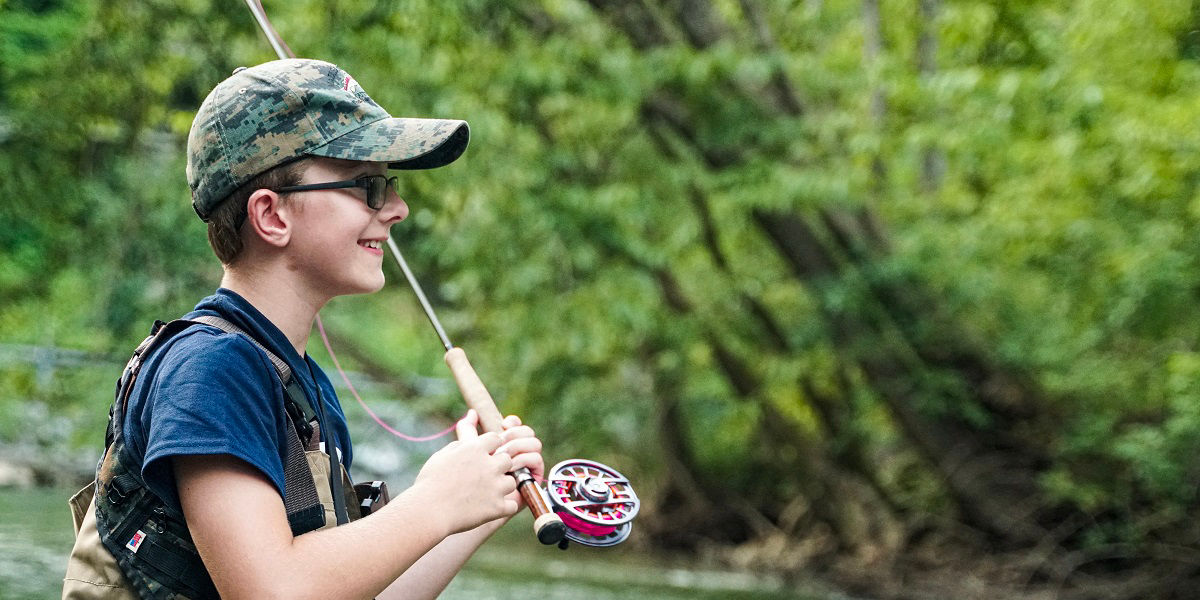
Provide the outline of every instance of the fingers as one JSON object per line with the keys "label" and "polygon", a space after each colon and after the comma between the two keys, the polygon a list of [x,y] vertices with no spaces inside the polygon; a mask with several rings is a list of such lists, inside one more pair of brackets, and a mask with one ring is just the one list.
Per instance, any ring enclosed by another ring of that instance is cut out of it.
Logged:
{"label": "fingers", "polygon": [[506,419],[507,429],[500,435],[504,442],[497,451],[505,451],[513,457],[513,469],[528,468],[538,479],[544,475],[544,462],[541,455],[542,443],[536,436],[532,428],[520,424],[519,419],[514,416]]}
{"label": "fingers", "polygon": [[501,473],[508,473],[512,471],[514,467],[514,461],[511,455],[502,450],[498,450],[491,455],[495,464]]}
{"label": "fingers", "polygon": [[[467,415],[456,424],[456,430],[459,440],[450,445],[462,444],[463,452],[479,452],[485,455],[489,455],[501,464],[511,467],[512,461],[512,451],[501,448],[504,442],[499,434],[491,432],[479,434],[475,428],[477,417],[474,411],[469,411]],[[520,448],[530,445],[527,443],[516,447]]]}
{"label": "fingers", "polygon": [[506,476],[504,479],[504,484],[502,485],[501,496],[507,496],[516,493],[517,487],[517,482],[515,478],[511,476]]}
{"label": "fingers", "polygon": [[539,454],[542,449],[542,443],[538,438],[532,437],[520,438],[506,442],[497,448],[497,452],[503,451],[509,454],[515,459],[522,455],[530,453],[535,454]]}
{"label": "fingers", "polygon": [[456,434],[457,439],[461,441],[478,437],[478,415],[474,409],[470,409],[463,418],[458,421],[455,426]]}
{"label": "fingers", "polygon": [[485,433],[474,438],[468,441],[478,446],[484,452],[488,454],[495,454],[501,446],[503,442],[499,435],[495,433]]}
{"label": "fingers", "polygon": [[511,415],[503,419],[504,431],[500,433],[478,433],[479,418],[477,412],[472,409],[455,425],[458,439],[463,442],[469,442],[484,452],[492,455],[494,467],[506,473],[527,467],[538,479],[544,476],[544,462],[541,454],[542,444],[531,427],[522,424],[519,417]]}
{"label": "fingers", "polygon": [[512,470],[515,471],[523,468],[528,469],[536,480],[544,480],[544,470],[545,468],[543,460],[540,454],[524,454],[514,457],[512,463]]}
{"label": "fingers", "polygon": [[[497,491],[500,497],[506,502],[512,501],[510,497],[516,497],[517,483],[516,478],[509,475],[516,468],[512,459],[506,452],[498,451],[491,456],[494,462],[497,474],[501,476],[497,483],[499,487]],[[514,513],[520,507],[515,507],[508,514]]]}
{"label": "fingers", "polygon": [[517,499],[509,498],[505,498],[505,516],[511,516],[515,514],[519,511],[520,507],[520,503]]}
{"label": "fingers", "polygon": [[508,442],[520,438],[536,438],[535,433],[531,427],[523,425],[517,425],[506,429],[500,434],[504,442]]}

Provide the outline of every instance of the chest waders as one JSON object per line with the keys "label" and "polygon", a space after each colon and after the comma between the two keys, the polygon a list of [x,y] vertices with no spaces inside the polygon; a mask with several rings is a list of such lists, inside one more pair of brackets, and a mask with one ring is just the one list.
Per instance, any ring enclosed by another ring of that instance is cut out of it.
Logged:
{"label": "chest waders", "polygon": [[285,474],[284,505],[293,536],[360,518],[352,487],[341,463],[317,449],[324,410],[320,399],[310,403],[293,377],[289,366],[245,332],[219,317],[203,316],[192,319],[155,324],[151,334],[138,346],[120,377],[106,432],[104,456],[97,469],[96,480],[70,499],[77,536],[64,581],[63,600],[112,599],[198,600],[219,597],[196,549],[182,515],[166,507],[148,488],[141,476],[141,465],[132,460],[126,447],[123,431],[126,403],[146,356],[163,343],[197,322],[243,336],[268,355],[285,390],[285,404],[290,423],[284,460]]}

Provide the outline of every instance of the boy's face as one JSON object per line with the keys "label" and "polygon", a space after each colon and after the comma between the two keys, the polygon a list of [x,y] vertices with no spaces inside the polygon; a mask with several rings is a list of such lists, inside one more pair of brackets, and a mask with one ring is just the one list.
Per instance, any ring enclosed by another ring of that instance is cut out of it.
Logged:
{"label": "boy's face", "polygon": [[[289,266],[306,281],[309,292],[329,298],[341,295],[375,292],[385,284],[382,266],[384,249],[391,225],[405,218],[409,211],[404,201],[391,189],[387,189],[388,201],[380,210],[373,210],[366,204],[366,189],[350,188],[293,192],[289,200],[293,207],[293,233],[289,243]],[[304,173],[300,184],[313,184],[356,179],[368,175],[386,175],[386,164],[322,158],[312,158]]]}

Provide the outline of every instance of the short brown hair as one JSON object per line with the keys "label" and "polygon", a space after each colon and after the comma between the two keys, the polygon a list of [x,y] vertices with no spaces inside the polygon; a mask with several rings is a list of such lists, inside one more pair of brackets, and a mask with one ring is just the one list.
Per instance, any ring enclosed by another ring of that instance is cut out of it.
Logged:
{"label": "short brown hair", "polygon": [[300,183],[308,158],[301,158],[275,167],[259,174],[235,190],[213,210],[208,220],[207,234],[210,245],[223,265],[232,265],[244,249],[240,231],[247,217],[247,203],[251,194],[260,189],[271,189],[295,185]]}

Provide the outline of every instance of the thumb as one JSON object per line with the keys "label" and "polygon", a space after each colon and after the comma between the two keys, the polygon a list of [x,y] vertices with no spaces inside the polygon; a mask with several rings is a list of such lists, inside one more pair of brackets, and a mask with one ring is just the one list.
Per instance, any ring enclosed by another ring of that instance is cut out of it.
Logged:
{"label": "thumb", "polygon": [[478,415],[474,409],[470,409],[463,418],[458,421],[455,427],[457,440],[463,441],[478,437],[478,432],[477,428],[478,422]]}

